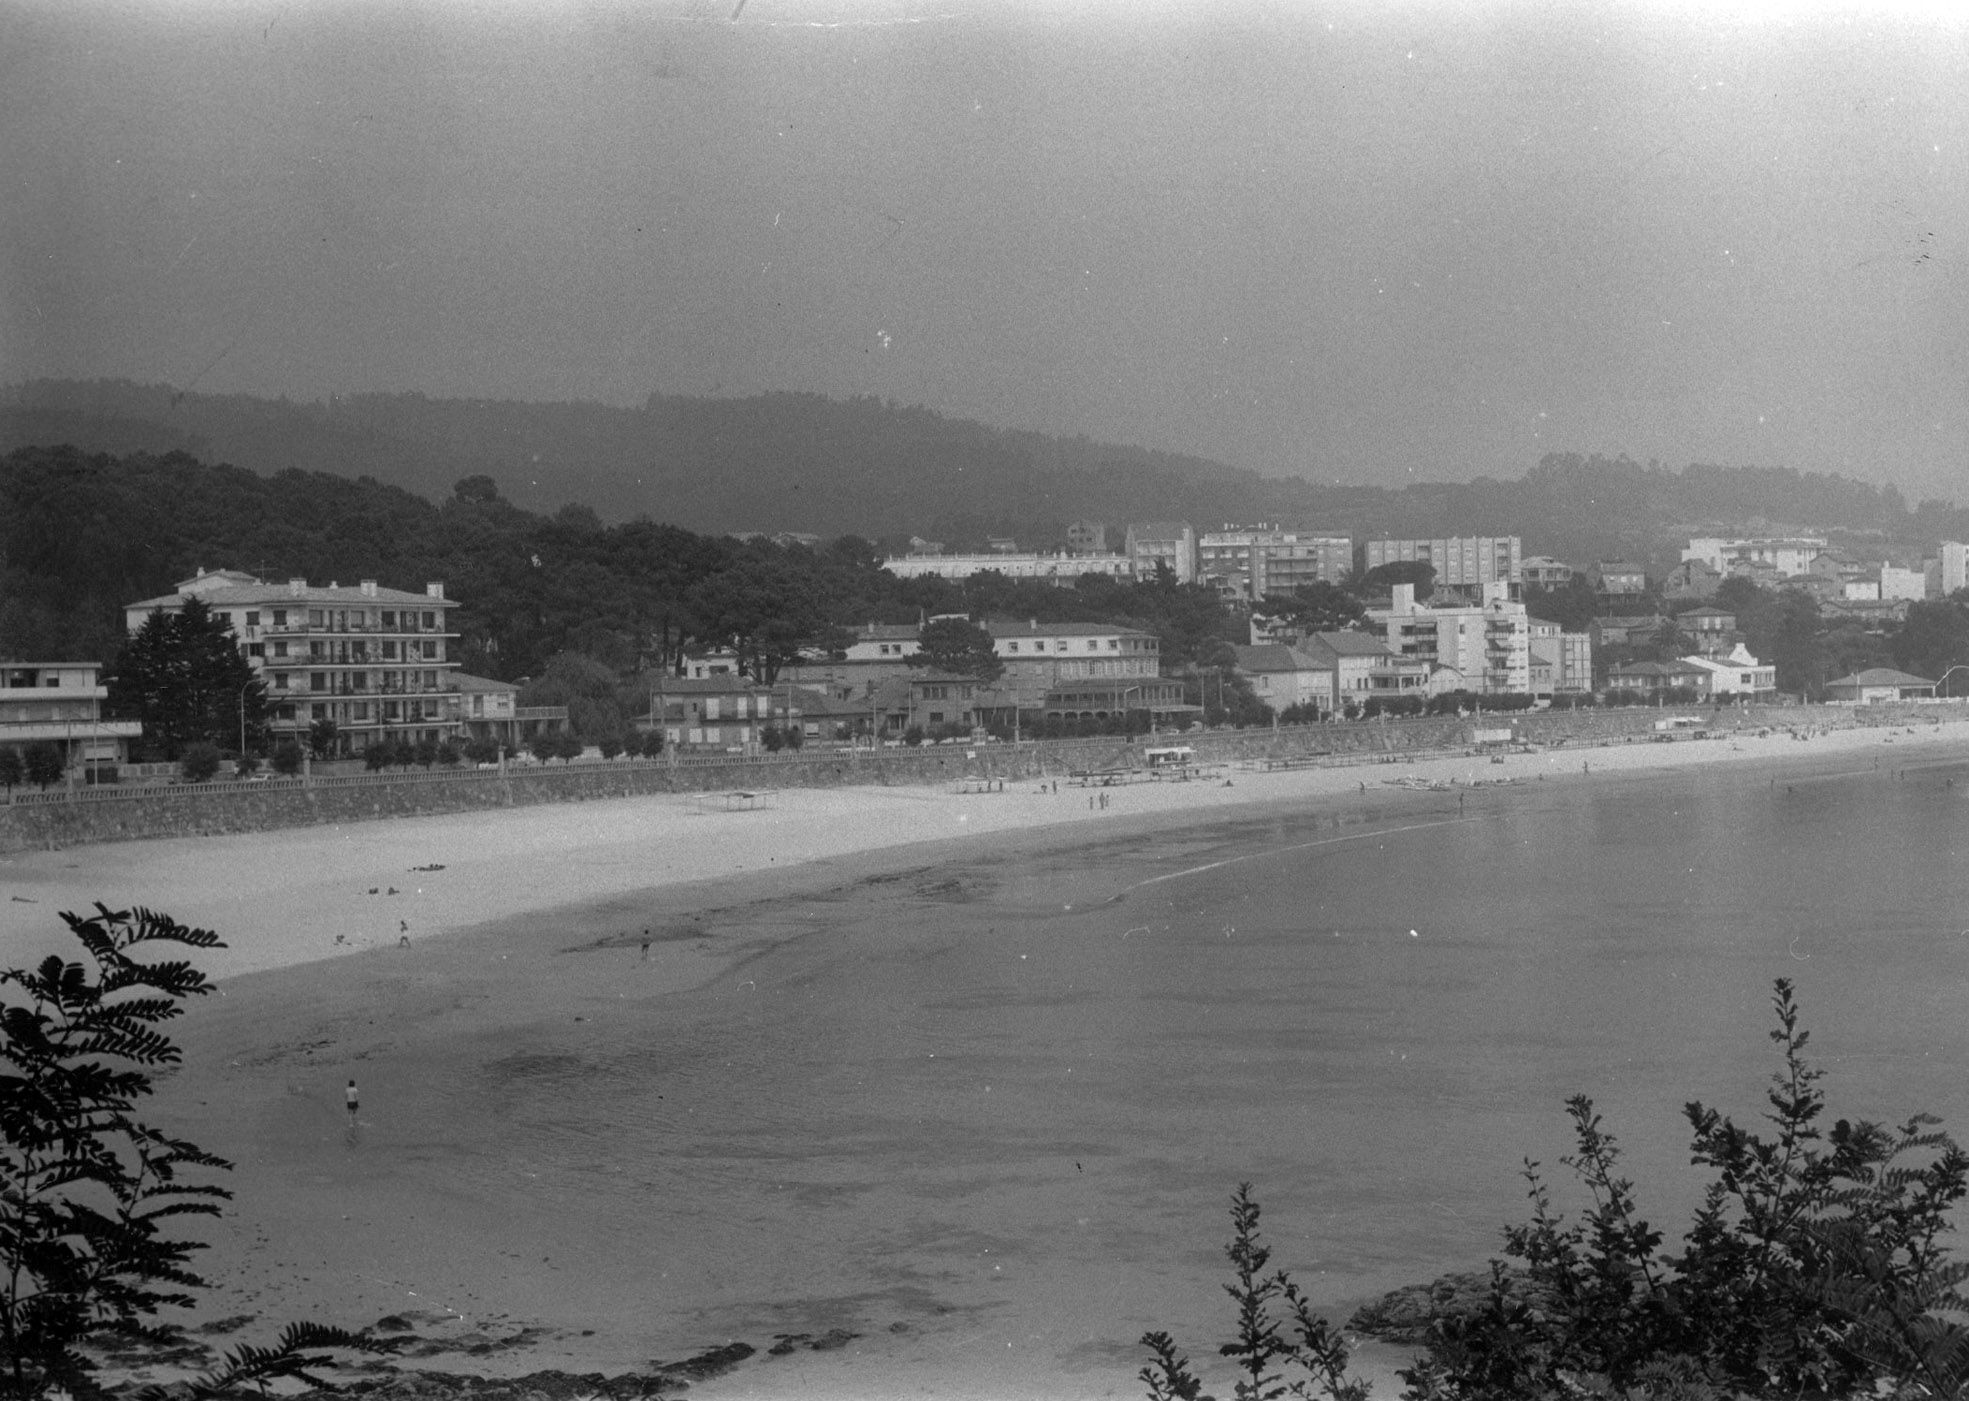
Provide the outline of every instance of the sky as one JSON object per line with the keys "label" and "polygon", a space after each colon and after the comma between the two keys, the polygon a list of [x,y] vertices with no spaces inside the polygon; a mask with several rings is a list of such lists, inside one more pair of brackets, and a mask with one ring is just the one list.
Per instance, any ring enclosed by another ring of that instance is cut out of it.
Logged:
{"label": "sky", "polygon": [[1024,3],[1007,0],[622,0],[596,4],[290,0],[198,4],[0,0],[0,380],[103,377],[308,399],[361,390],[638,405],[655,393],[871,395],[985,421],[1192,453],[1271,474],[1382,484],[1519,475],[1550,451],[1830,471],[1969,502],[1969,17],[1928,9],[1608,4]]}

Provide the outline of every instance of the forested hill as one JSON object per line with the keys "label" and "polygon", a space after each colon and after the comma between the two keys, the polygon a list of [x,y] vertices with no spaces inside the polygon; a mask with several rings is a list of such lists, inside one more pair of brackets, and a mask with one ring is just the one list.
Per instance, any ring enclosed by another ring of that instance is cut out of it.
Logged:
{"label": "forested hill", "polygon": [[59,443],[111,454],[182,452],[267,475],[291,469],[373,479],[442,502],[461,478],[488,475],[511,504],[543,514],[577,503],[610,523],[646,518],[704,532],[789,530],[880,539],[919,535],[965,544],[999,533],[1039,547],[1061,541],[1066,522],[1186,519],[1205,529],[1227,521],[1271,521],[1360,537],[1519,534],[1527,551],[1583,562],[1620,555],[1666,569],[1690,533],[1802,529],[1845,535],[1858,546],[1929,548],[1937,538],[1969,539],[1969,510],[1932,502],[1911,510],[1898,492],[1835,475],[1770,468],[1692,465],[1680,471],[1619,457],[1550,454],[1515,481],[1425,482],[1398,490],[1266,477],[1204,460],[1073,438],[1004,430],[869,399],[838,401],[797,393],[727,400],[655,396],[637,410],[584,403],[540,404],[368,394],[310,403],[190,393],[120,382],[39,381],[0,392],[0,450]]}
{"label": "forested hill", "polygon": [[1071,438],[1002,430],[869,399],[835,401],[802,393],[727,400],[654,396],[639,410],[592,404],[430,399],[417,394],[363,394],[312,403],[179,393],[162,386],[40,381],[0,396],[0,450],[67,443],[93,452],[181,451],[267,474],[291,468],[374,478],[441,501],[462,476],[489,475],[514,505],[545,513],[576,502],[610,522],[645,517],[703,531],[805,531],[825,536],[1012,533],[1036,539],[1058,538],[1064,521],[1082,518],[1119,520],[1146,510],[1157,518],[1236,516],[1264,499],[1264,478],[1203,460]]}

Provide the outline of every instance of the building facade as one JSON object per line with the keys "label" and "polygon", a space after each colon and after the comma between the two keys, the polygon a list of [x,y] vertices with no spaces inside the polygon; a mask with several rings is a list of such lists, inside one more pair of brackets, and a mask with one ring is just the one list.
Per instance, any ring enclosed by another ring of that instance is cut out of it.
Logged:
{"label": "building facade", "polygon": [[1434,539],[1370,540],[1365,545],[1365,566],[1370,570],[1384,564],[1411,562],[1427,563],[1435,569],[1434,584],[1471,590],[1490,583],[1522,584],[1522,538],[1512,537],[1454,537]]}
{"label": "building facade", "polygon": [[1202,535],[1197,545],[1199,578],[1220,583],[1225,590],[1247,600],[1288,594],[1301,585],[1317,582],[1337,583],[1352,569],[1353,551],[1350,537],[1284,530],[1263,525],[1251,527],[1230,526]]}
{"label": "building facade", "polygon": [[356,587],[311,585],[302,577],[275,584],[237,570],[201,571],[170,594],[125,606],[126,628],[134,634],[153,612],[176,613],[196,597],[230,627],[243,654],[267,690],[269,728],[275,739],[292,738],[304,743],[315,721],[335,721],[338,754],[357,755],[377,741],[447,740],[464,734],[453,649],[457,636],[447,617],[457,603],[445,597],[442,583],[428,583],[423,594],[380,587],[375,580],[361,580]]}
{"label": "building facade", "polygon": [[52,744],[61,755],[68,782],[108,781],[117,766],[127,759],[129,742],[141,734],[140,722],[104,719],[101,706],[108,692],[100,677],[101,666],[93,662],[46,662],[0,661],[0,747],[24,753],[31,745]]}
{"label": "building facade", "polygon": [[1248,679],[1257,698],[1279,713],[1297,707],[1310,707],[1324,714],[1332,712],[1337,669],[1332,661],[1288,645],[1233,645],[1237,670]]}
{"label": "building facade", "polygon": [[1969,544],[1949,541],[1941,543],[1938,553],[1938,596],[1945,597],[1969,586]]}
{"label": "building facade", "polygon": [[1759,537],[1737,538],[1707,537],[1692,538],[1680,557],[1684,560],[1699,559],[1723,576],[1743,572],[1743,566],[1768,564],[1780,578],[1806,574],[1813,559],[1828,547],[1824,537],[1796,537]]}
{"label": "building facade", "polygon": [[1530,686],[1533,696],[1548,699],[1556,694],[1586,692],[1592,689],[1593,665],[1592,636],[1585,632],[1566,632],[1558,623],[1528,617]]}
{"label": "building facade", "polygon": [[1483,585],[1483,602],[1473,605],[1434,606],[1416,603],[1413,584],[1395,585],[1390,608],[1370,610],[1369,617],[1383,630],[1389,651],[1435,667],[1448,666],[1460,674],[1462,688],[1486,694],[1531,694],[1529,619],[1524,605],[1509,598],[1509,584],[1499,581]]}
{"label": "building facade", "polygon": [[1193,528],[1186,522],[1151,522],[1128,525],[1125,533],[1124,552],[1131,562],[1136,579],[1149,580],[1155,577],[1159,566],[1166,566],[1179,584],[1194,583],[1197,578],[1197,539]]}
{"label": "building facade", "polygon": [[1134,578],[1134,563],[1124,554],[1059,554],[995,553],[964,555],[914,554],[886,558],[882,566],[899,579],[933,576],[961,580],[979,572],[992,571],[1013,579],[1037,580],[1069,587],[1086,574],[1099,574],[1122,581]]}
{"label": "building facade", "polygon": [[1683,663],[1702,668],[1710,674],[1703,690],[1706,695],[1746,701],[1767,699],[1776,695],[1775,667],[1758,661],[1740,642],[1724,657],[1690,656],[1682,658]]}

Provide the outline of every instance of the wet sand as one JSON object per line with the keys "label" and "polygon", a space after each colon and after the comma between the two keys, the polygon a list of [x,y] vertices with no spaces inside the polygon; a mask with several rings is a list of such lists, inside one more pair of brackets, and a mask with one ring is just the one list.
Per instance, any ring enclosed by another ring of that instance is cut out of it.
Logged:
{"label": "wet sand", "polygon": [[[388,1313],[408,1316],[436,1347],[429,1363],[489,1372],[639,1368],[739,1337],[763,1349],[777,1335],[860,1335],[819,1352],[804,1344],[693,1388],[701,1396],[1135,1395],[1133,1335],[1166,1323],[1206,1353],[1190,1316],[1218,1317],[1220,1261],[1187,1247],[1159,1269],[1115,1277],[1102,1258],[1153,1259],[1158,1222],[1134,1219],[1075,1168],[1024,1190],[1057,1194],[1060,1230],[1089,1232],[1081,1266],[995,1280],[991,1195],[966,1182],[962,1139],[925,1141],[920,1173],[949,1204],[935,1213],[774,1258],[771,1242],[808,1227],[834,1193],[865,1191],[847,1159],[833,1188],[802,1171],[803,1143],[772,1140],[765,1108],[727,1104],[706,1049],[745,1045],[721,1034],[749,1018],[797,1016],[801,948],[821,958],[831,937],[915,918],[981,872],[1017,870],[1023,857],[1086,844],[1084,869],[1017,893],[1031,908],[1108,893],[1181,852],[1184,832],[1269,811],[1330,813],[1334,841],[1371,827],[1477,818],[1527,783],[1591,781],[1694,763],[1744,763],[1746,778],[1959,759],[1969,730],[1948,727],[1552,751],[1492,764],[1459,756],[1404,765],[1233,775],[1233,782],[1109,788],[1105,810],[1079,788],[982,794],[886,789],[782,792],[761,810],[728,812],[672,796],[234,837],[39,852],[0,862],[0,950],[10,962],[61,942],[52,911],[135,901],[219,930],[232,947],[215,966],[223,990],[180,1024],[188,1065],[161,1090],[154,1117],[236,1162],[237,1202],[201,1266],[219,1283],[200,1316],[310,1317],[360,1326]],[[679,1142],[714,1114],[750,1135],[761,1168],[748,1191],[697,1201],[671,1164],[625,1162],[593,1122],[500,1122],[503,1083],[590,1085],[596,1072],[668,1077]],[[341,1124],[340,1084],[353,1076],[363,1088],[363,1125],[352,1135]],[[1419,794],[1386,786],[1389,775],[1485,786]],[[769,966],[780,1003],[765,1011],[752,970]],[[959,1278],[922,1267],[926,1256],[971,1261]],[[895,1036],[924,1034],[898,1004]]]}

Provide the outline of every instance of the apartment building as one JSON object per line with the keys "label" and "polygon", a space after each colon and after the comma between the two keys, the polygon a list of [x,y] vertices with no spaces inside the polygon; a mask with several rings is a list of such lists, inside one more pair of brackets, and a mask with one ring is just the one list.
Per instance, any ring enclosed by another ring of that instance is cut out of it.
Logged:
{"label": "apartment building", "polygon": [[1938,597],[1946,597],[1969,586],[1969,544],[1950,541],[1941,543],[1939,548]]}
{"label": "apartment building", "polygon": [[992,553],[988,554],[914,554],[886,557],[882,566],[899,579],[933,576],[962,580],[978,572],[993,571],[1013,579],[1038,580],[1061,586],[1072,586],[1084,575],[1095,574],[1126,581],[1134,577],[1134,564],[1126,554],[1082,554]]}
{"label": "apartment building", "polygon": [[1370,570],[1384,564],[1411,562],[1427,563],[1433,567],[1435,586],[1474,589],[1493,583],[1522,584],[1522,542],[1520,537],[1476,537],[1427,539],[1395,539],[1369,540],[1365,546],[1365,566]]}
{"label": "apartment building", "polygon": [[1217,581],[1227,591],[1247,600],[1290,594],[1297,586],[1318,582],[1338,583],[1353,566],[1351,537],[1282,530],[1268,525],[1245,527],[1228,525],[1220,531],[1207,532],[1198,539],[1198,572],[1201,579]]}
{"label": "apartment building", "polygon": [[353,585],[311,585],[304,577],[271,583],[239,570],[201,571],[170,594],[125,605],[126,628],[134,634],[153,612],[175,613],[196,597],[229,626],[268,695],[270,728],[276,740],[289,737],[305,742],[311,724],[324,719],[336,722],[339,754],[356,755],[376,741],[442,740],[463,735],[463,718],[452,650],[456,637],[447,616],[459,604],[445,597],[442,583],[429,583],[422,594],[380,587],[373,579]]}
{"label": "apartment building", "polygon": [[1825,537],[1693,537],[1680,557],[1684,560],[1700,560],[1722,575],[1745,573],[1750,566],[1767,565],[1780,577],[1791,577],[1807,573],[1814,558],[1828,547]]}
{"label": "apartment building", "polygon": [[96,662],[0,661],[0,748],[24,751],[31,745],[46,743],[56,746],[71,781],[95,782],[127,758],[129,742],[141,734],[140,722],[103,719],[102,704],[108,694]]}
{"label": "apartment building", "polygon": [[1369,610],[1369,619],[1384,632],[1389,651],[1430,665],[1431,669],[1447,668],[1455,673],[1457,686],[1486,694],[1531,694],[1529,620],[1524,604],[1509,599],[1509,584],[1502,580],[1483,584],[1482,602],[1468,605],[1417,604],[1412,584],[1395,585],[1390,608]]}
{"label": "apartment building", "polygon": [[1592,636],[1585,632],[1565,632],[1559,623],[1528,617],[1530,687],[1532,694],[1547,699],[1558,693],[1591,691],[1593,678]]}
{"label": "apartment building", "polygon": [[1132,563],[1136,579],[1146,580],[1155,578],[1159,566],[1166,566],[1178,584],[1194,583],[1197,578],[1197,537],[1192,527],[1186,522],[1150,522],[1131,524],[1126,528],[1123,551]]}

